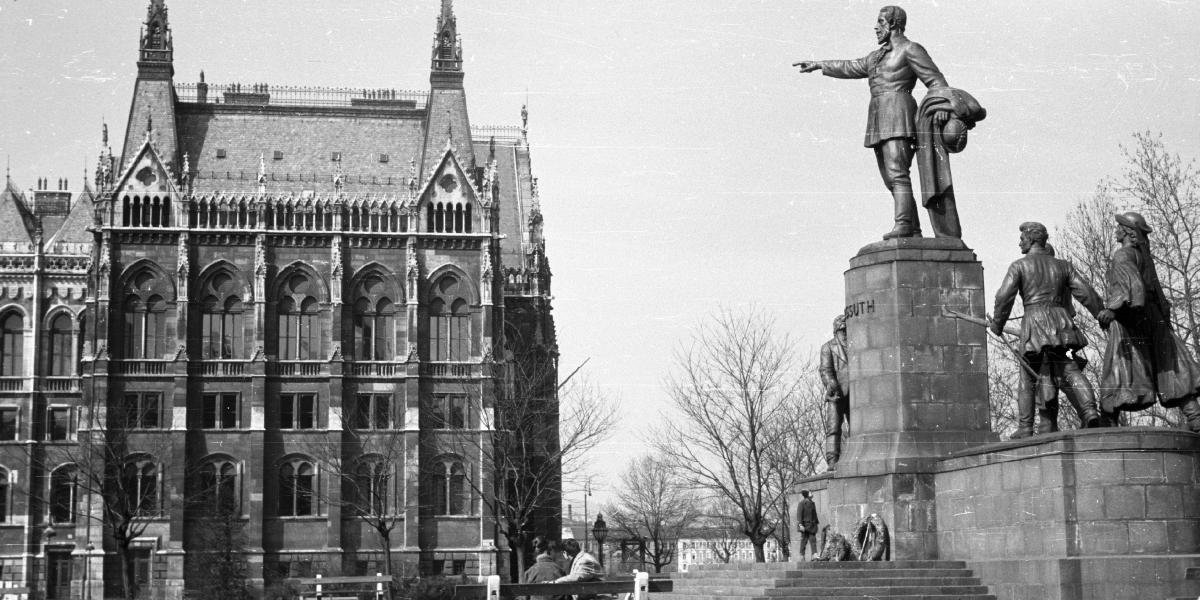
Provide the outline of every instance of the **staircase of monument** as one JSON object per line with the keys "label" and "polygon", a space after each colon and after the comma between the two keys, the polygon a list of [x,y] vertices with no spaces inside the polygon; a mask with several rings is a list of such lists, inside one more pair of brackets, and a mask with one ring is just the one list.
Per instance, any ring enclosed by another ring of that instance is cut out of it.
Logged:
{"label": "staircase of monument", "polygon": [[996,600],[963,561],[915,561],[865,562],[800,562],[753,564],[693,565],[688,572],[674,575],[675,584],[669,600]]}

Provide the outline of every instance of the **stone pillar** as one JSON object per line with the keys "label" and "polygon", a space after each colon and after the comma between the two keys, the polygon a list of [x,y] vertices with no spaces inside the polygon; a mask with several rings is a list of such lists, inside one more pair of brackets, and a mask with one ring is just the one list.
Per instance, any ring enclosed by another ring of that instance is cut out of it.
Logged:
{"label": "stone pillar", "polygon": [[847,533],[865,514],[878,513],[892,530],[892,559],[938,559],[934,475],[936,463],[955,451],[997,440],[990,429],[985,329],[981,326],[948,316],[946,309],[984,318],[983,270],[974,253],[958,239],[907,238],[884,241],[866,246],[853,258],[845,275],[851,404],[850,437],[827,490],[827,510],[832,510],[835,529]]}

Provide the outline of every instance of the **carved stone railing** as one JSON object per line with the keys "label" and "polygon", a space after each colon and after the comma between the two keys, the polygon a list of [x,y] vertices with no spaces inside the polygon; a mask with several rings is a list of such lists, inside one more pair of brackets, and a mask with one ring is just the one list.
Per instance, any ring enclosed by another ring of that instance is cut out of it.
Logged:
{"label": "carved stone railing", "polygon": [[409,110],[424,109],[428,103],[429,92],[413,90],[371,89],[279,86],[260,84],[216,84],[176,83],[175,88],[179,101],[187,103],[212,104],[293,106],[302,107],[355,107]]}
{"label": "carved stone railing", "polygon": [[451,379],[479,377],[481,373],[480,365],[476,363],[456,362],[428,362],[420,364],[420,375],[426,377],[447,378]]}
{"label": "carved stone railing", "polygon": [[359,362],[348,363],[349,368],[348,371],[350,375],[354,377],[375,378],[386,378],[393,377],[404,374],[404,364],[402,363],[371,361],[361,361]]}
{"label": "carved stone railing", "polygon": [[328,373],[324,367],[328,364],[324,361],[278,361],[280,362],[268,363],[268,375],[287,377],[308,377],[321,376]]}
{"label": "carved stone railing", "polygon": [[80,389],[80,378],[71,376],[47,376],[42,379],[42,387],[43,391],[52,392],[78,392]]}
{"label": "carved stone railing", "polygon": [[242,376],[246,371],[247,361],[241,360],[205,360],[201,363],[200,370],[200,374],[209,376]]}
{"label": "carved stone railing", "polygon": [[23,377],[0,377],[0,392],[15,392],[28,391],[27,379]]}
{"label": "carved stone railing", "polygon": [[171,360],[151,359],[126,359],[124,360],[114,360],[109,363],[109,373],[113,375],[135,375],[139,376],[152,375],[170,375],[175,361]]}

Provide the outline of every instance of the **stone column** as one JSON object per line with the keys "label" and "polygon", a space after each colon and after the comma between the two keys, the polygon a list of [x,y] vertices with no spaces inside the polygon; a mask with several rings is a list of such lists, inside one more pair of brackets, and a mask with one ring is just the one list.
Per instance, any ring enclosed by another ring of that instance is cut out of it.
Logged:
{"label": "stone column", "polygon": [[934,559],[938,557],[934,495],[934,464],[955,451],[997,440],[990,429],[987,375],[986,332],[982,326],[948,316],[947,309],[980,318],[984,316],[983,270],[974,253],[958,239],[906,238],[866,245],[852,261],[845,275],[851,404],[850,438],[830,482],[826,500],[836,529],[848,534],[859,518],[877,512],[892,530],[892,559]]}

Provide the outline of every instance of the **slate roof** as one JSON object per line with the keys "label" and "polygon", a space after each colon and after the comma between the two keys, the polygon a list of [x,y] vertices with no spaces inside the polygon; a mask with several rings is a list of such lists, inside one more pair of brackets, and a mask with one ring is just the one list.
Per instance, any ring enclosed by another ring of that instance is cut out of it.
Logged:
{"label": "slate roof", "polygon": [[32,233],[35,228],[34,219],[25,202],[24,195],[10,179],[6,179],[5,187],[0,193],[0,242],[32,243]]}
{"label": "slate roof", "polygon": [[94,243],[94,236],[87,228],[93,225],[95,196],[90,184],[85,184],[84,190],[77,195],[66,218],[58,230],[50,234],[47,245],[48,250],[53,253],[53,246],[58,243],[74,244],[79,243]]}
{"label": "slate roof", "polygon": [[[196,193],[219,191],[257,192],[260,155],[264,158],[269,192],[334,192],[333,179],[338,163],[331,159],[334,152],[341,153],[342,191],[401,195],[407,191],[406,183],[410,173],[410,159],[420,160],[424,134],[423,112],[417,111],[377,112],[369,110],[329,110],[282,107],[277,108],[221,106],[179,103],[177,113],[181,157],[186,152],[194,177],[193,188]],[[217,158],[218,150],[224,150],[225,158]],[[276,150],[282,153],[282,159],[274,159]],[[386,153],[388,162],[380,161]]]}
{"label": "slate roof", "polygon": [[[522,242],[527,242],[528,216],[532,195],[529,156],[528,148],[520,142],[496,140],[496,151],[497,175],[499,186],[498,208],[499,212],[499,232],[507,237],[501,242],[502,262],[508,266],[517,266],[525,264],[521,248]],[[490,140],[474,140],[477,165],[486,165],[490,151]]]}

